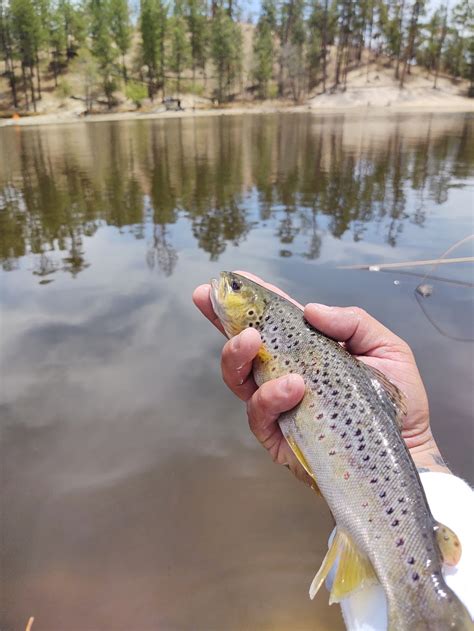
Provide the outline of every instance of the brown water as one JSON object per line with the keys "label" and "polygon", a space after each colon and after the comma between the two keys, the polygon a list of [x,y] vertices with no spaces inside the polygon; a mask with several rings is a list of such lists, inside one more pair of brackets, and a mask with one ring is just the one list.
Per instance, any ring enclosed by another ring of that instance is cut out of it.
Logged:
{"label": "brown water", "polygon": [[[224,269],[246,268],[274,282],[304,302],[311,300],[341,305],[358,304],[371,312],[412,344],[430,396],[433,426],[442,450],[453,470],[473,481],[472,458],[472,355],[473,277],[469,265],[441,266],[431,273],[465,284],[432,281],[433,296],[418,300],[413,291],[422,278],[399,272],[342,271],[336,265],[433,258],[473,230],[474,156],[474,117],[458,115],[374,117],[286,115],[114,123],[0,130],[0,200],[2,440],[2,631],[23,630],[30,615],[35,617],[33,631],[334,630],[342,628],[338,607],[328,607],[324,590],[310,603],[306,591],[325,551],[332,524],[327,508],[283,468],[274,465],[248,432],[244,410],[220,382],[218,358],[223,341],[189,302],[193,287]],[[472,241],[453,252],[453,256],[472,255]]]}

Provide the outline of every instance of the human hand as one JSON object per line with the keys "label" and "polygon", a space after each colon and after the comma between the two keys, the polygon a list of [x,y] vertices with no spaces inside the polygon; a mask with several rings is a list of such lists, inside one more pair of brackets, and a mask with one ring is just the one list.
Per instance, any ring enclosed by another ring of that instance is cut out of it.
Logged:
{"label": "human hand", "polygon": [[[401,339],[359,307],[333,307],[312,303],[304,307],[304,317],[310,324],[323,333],[343,343],[346,349],[363,362],[379,370],[405,394],[407,401],[407,413],[403,420],[402,435],[418,469],[449,472],[432,436],[429,419],[429,408],[425,389],[410,347]],[[223,349],[221,363],[224,382],[242,400],[246,402],[250,428],[260,442],[269,452],[275,462],[287,465],[298,478],[310,484],[311,480],[297,460],[282,434],[277,422],[279,415],[297,405],[303,397],[305,389],[303,378],[295,373],[265,383],[258,389],[252,375],[252,364],[261,345],[261,339],[257,330],[248,328],[227,342]],[[212,308],[210,297],[210,285],[201,285],[194,291],[193,300],[202,313],[223,333],[222,327]],[[238,272],[244,275],[302,307],[279,289],[246,272]]]}

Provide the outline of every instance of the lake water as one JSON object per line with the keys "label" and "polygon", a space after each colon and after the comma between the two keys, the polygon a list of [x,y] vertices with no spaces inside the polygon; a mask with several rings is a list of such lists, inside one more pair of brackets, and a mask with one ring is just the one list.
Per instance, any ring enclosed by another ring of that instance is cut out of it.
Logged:
{"label": "lake water", "polygon": [[[191,305],[192,289],[223,269],[247,269],[275,283],[300,300],[363,306],[412,345],[429,394],[434,432],[451,469],[472,481],[473,329],[472,265],[464,264],[381,272],[339,270],[337,266],[436,258],[452,244],[473,232],[474,166],[474,117],[470,115],[324,116],[289,114],[279,115],[100,123],[0,130],[0,186],[2,490],[2,631],[23,630],[30,615],[35,617],[33,631],[116,631],[335,630],[343,628],[337,606],[328,607],[325,589],[311,603],[307,588],[323,557],[333,521],[324,502],[271,462],[249,433],[243,408],[220,381],[219,354],[223,340]],[[434,294],[424,299],[413,292],[426,273],[453,281],[429,280]],[[472,256],[472,240],[453,251],[449,256]]]}

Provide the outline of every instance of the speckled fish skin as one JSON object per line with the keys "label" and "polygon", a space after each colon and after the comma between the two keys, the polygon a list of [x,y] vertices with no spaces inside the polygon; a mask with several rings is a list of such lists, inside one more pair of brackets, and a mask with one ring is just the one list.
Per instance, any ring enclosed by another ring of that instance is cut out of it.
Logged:
{"label": "speckled fish skin", "polygon": [[388,599],[388,627],[390,631],[436,631],[473,629],[471,620],[463,605],[445,583],[441,572],[442,562],[434,531],[435,521],[429,509],[416,468],[400,434],[395,409],[374,374],[336,342],[316,330],[306,322],[300,309],[283,298],[239,275],[228,274],[227,283],[237,282],[254,290],[256,307],[248,311],[245,319],[236,324],[229,321],[229,315],[223,308],[215,281],[213,287],[213,304],[230,337],[246,326],[252,326],[260,332],[265,350],[254,363],[254,375],[258,385],[283,374],[297,373],[305,379],[306,393],[301,404],[279,418],[279,424],[286,438],[298,444],[336,521],[337,528],[348,534],[360,552],[369,558]]}

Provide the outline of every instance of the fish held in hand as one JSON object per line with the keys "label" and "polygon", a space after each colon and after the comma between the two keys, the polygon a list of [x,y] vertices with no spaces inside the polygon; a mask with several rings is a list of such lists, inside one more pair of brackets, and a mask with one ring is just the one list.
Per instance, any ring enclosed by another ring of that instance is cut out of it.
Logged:
{"label": "fish held in hand", "polygon": [[257,385],[289,373],[301,374],[305,382],[305,396],[296,407],[280,416],[279,425],[290,447],[327,502],[336,522],[336,532],[329,550],[309,590],[313,598],[333,566],[338,563],[329,602],[338,602],[360,587],[377,581],[381,583],[388,600],[388,631],[466,631],[474,628],[469,613],[445,582],[442,573],[442,563],[456,564],[461,554],[460,542],[452,531],[435,520],[431,513],[414,463],[400,433],[403,417],[406,412],[403,394],[380,372],[355,358],[338,343],[324,335],[305,321],[301,309],[281,296],[239,274],[222,272],[220,279],[211,281],[211,302],[229,338],[249,327],[256,328],[262,337],[262,346],[252,368]]}

